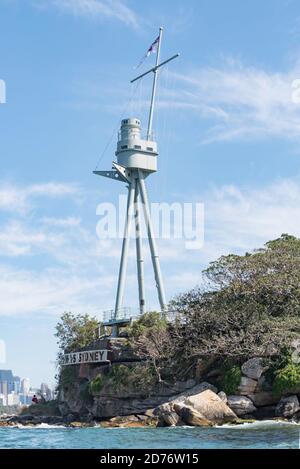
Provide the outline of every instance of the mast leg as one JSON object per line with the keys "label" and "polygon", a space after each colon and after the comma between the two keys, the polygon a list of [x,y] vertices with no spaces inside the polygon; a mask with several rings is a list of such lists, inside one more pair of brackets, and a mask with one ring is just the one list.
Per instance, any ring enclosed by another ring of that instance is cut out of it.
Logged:
{"label": "mast leg", "polygon": [[140,218],[138,197],[139,195],[139,189],[138,184],[136,178],[135,193],[134,198],[135,220],[136,245],[137,269],[138,282],[139,294],[139,307],[141,315],[145,312],[145,298],[144,275],[144,262],[142,252],[142,236]]}
{"label": "mast leg", "polygon": [[160,266],[159,258],[155,241],[151,218],[147,193],[146,187],[144,179],[144,174],[139,170],[139,176],[138,183],[142,200],[144,213],[148,236],[151,254],[153,267],[154,271],[156,284],[158,292],[159,301],[161,308],[162,312],[166,311],[167,307],[162,277]]}
{"label": "mast leg", "polygon": [[[125,281],[127,267],[129,244],[130,230],[131,226],[133,201],[136,183],[134,178],[129,185],[128,192],[127,206],[126,217],[122,250],[120,265],[117,291],[116,302],[115,306],[114,319],[118,319],[119,311],[123,301]],[[113,335],[116,335],[116,331],[117,327],[115,325],[113,328]]]}

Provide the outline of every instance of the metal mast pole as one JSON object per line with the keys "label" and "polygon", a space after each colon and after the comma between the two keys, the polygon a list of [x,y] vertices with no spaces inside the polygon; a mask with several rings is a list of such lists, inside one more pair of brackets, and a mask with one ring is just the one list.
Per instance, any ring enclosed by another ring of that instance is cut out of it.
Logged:
{"label": "metal mast pole", "polygon": [[138,181],[143,207],[149,242],[156,284],[158,291],[159,300],[162,311],[166,311],[167,307],[160,265],[154,234],[151,218],[149,205],[146,187],[144,179],[144,175],[142,171],[139,171],[139,177]]}
{"label": "metal mast pole", "polygon": [[159,61],[162,36],[163,27],[160,27],[159,32],[159,38],[157,50],[156,61],[154,72],[153,84],[152,88],[152,92],[150,109],[148,122],[147,139],[148,140],[152,139],[151,133],[152,135],[152,130],[153,114],[155,98],[156,93],[157,81],[157,75],[158,71],[157,68]]}
{"label": "metal mast pole", "polygon": [[145,297],[144,276],[144,262],[142,252],[142,237],[140,216],[139,209],[139,200],[138,202],[139,195],[139,191],[138,182],[136,178],[135,193],[134,197],[135,223],[136,242],[137,274],[138,278],[139,300],[139,307],[141,315],[145,312]]}
{"label": "metal mast pole", "polygon": [[125,225],[123,242],[118,281],[117,295],[116,300],[114,316],[114,319],[118,319],[118,314],[123,301],[125,281],[128,257],[129,243],[130,232],[132,216],[132,210],[135,188],[136,182],[134,177],[129,185],[128,192],[127,207]]}

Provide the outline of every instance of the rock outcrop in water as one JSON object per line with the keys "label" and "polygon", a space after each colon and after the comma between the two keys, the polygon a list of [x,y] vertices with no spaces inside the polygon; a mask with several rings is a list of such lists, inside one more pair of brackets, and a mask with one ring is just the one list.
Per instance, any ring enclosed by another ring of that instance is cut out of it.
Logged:
{"label": "rock outcrop in water", "polygon": [[210,389],[202,390],[203,384],[207,385],[207,383],[203,383],[199,386],[196,386],[189,391],[188,395],[181,395],[174,400],[155,409],[154,413],[159,416],[159,424],[173,425],[186,424],[196,426],[208,426],[230,422],[233,423],[238,420],[236,415],[215,392]]}

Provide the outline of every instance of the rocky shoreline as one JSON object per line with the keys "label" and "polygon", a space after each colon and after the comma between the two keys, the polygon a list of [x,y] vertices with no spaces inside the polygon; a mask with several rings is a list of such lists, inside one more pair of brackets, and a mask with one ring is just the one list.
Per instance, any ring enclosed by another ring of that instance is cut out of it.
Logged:
{"label": "rocky shoreline", "polygon": [[266,376],[266,369],[263,359],[255,357],[248,360],[242,365],[236,393],[227,395],[217,384],[216,377],[218,373],[218,369],[201,370],[201,375],[207,379],[201,382],[194,379],[175,383],[171,386],[159,386],[150,393],[138,392],[127,387],[118,392],[109,386],[102,386],[98,391],[84,399],[83,391],[89,383],[104,370],[90,366],[82,366],[78,368],[78,378],[74,379],[68,392],[61,392],[57,401],[43,405],[33,405],[19,415],[0,417],[0,427],[13,426],[34,426],[43,424],[76,428],[80,428],[97,426],[105,428],[118,427],[128,427],[197,426],[211,426],[268,420],[278,420],[300,422],[300,387],[278,397],[274,395]]}
{"label": "rocky shoreline", "polygon": [[[9,418],[0,418],[0,428],[15,428],[20,426],[27,427],[51,426],[66,428],[90,428],[94,427],[103,428],[142,428],[149,427],[154,428],[164,426],[203,426],[203,423],[196,422],[195,416],[191,419],[192,414],[186,413],[186,417],[189,419],[189,423],[182,422],[179,424],[166,425],[161,423],[158,417],[147,417],[145,414],[141,415],[131,415],[124,417],[114,417],[108,420],[87,422],[79,421],[67,422],[60,416],[50,418],[46,416],[36,417],[32,419],[28,416],[24,416],[25,418],[18,416],[13,416]],[[265,420],[245,419],[237,419],[230,422],[218,424],[219,426],[231,424],[232,425],[239,425],[247,423],[253,423]],[[264,421],[285,422],[300,424],[299,420],[276,417]],[[173,418],[168,411],[165,415],[169,422]],[[207,426],[213,426],[211,423]]]}
{"label": "rocky shoreline", "polygon": [[[176,383],[177,394],[173,388],[152,398],[148,396],[143,399],[138,396],[115,396],[116,403],[112,402],[112,396],[97,396],[96,407],[93,401],[88,411],[76,411],[76,400],[71,401],[72,409],[65,401],[57,403],[52,409],[52,415],[43,415],[43,406],[39,407],[34,405],[20,415],[8,416],[0,420],[0,426],[12,426],[21,425],[28,426],[45,424],[66,426],[74,428],[91,427],[96,425],[104,428],[117,427],[145,427],[180,426],[184,425],[193,426],[211,426],[227,424],[233,425],[262,420],[278,420],[300,422],[300,413],[299,394],[292,394],[284,395],[279,399],[275,398],[271,390],[266,390],[264,374],[265,369],[261,358],[253,358],[243,364],[238,394],[227,396],[224,391],[219,391],[216,386],[206,381],[197,384],[191,379],[184,383]],[[124,415],[115,415],[105,416],[109,412],[113,412],[114,409],[122,409]],[[154,407],[147,408],[148,402],[159,404]],[[132,409],[135,411],[128,413],[125,409]],[[99,414],[99,399],[102,407]],[[98,415],[94,412],[98,409]]]}
{"label": "rocky shoreline", "polygon": [[[59,395],[58,407],[61,415],[68,424],[73,421],[86,421],[109,422],[113,418],[124,418],[131,416],[130,426],[136,417],[136,425],[144,425],[146,420],[144,416],[151,417],[150,424],[159,426],[180,425],[217,425],[229,422],[278,419],[276,418],[300,420],[300,385],[279,395],[275,395],[268,374],[268,369],[263,358],[255,357],[246,361],[240,366],[238,375],[235,379],[234,392],[226,394],[219,377],[222,371],[208,361],[200,358],[194,377],[168,385],[161,383],[150,389],[142,389],[132,388],[128,383],[120,389],[111,385],[115,383],[104,377],[110,375],[119,364],[112,363],[108,369],[91,365],[81,365],[75,370],[77,378],[73,379],[72,385],[62,391]],[[84,390],[90,389],[90,384],[100,377],[101,386],[83,401]],[[119,359],[123,358],[123,347],[122,340],[117,339]],[[129,370],[136,366],[136,363],[123,361],[121,366]],[[115,341],[112,346],[117,347]],[[115,421],[110,422],[115,426]]]}

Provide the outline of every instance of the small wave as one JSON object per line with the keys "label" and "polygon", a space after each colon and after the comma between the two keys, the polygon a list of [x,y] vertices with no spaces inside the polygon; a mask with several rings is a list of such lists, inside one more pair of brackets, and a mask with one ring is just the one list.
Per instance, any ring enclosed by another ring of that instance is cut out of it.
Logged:
{"label": "small wave", "polygon": [[68,428],[62,425],[54,425],[43,423],[40,424],[34,425],[27,425],[17,424],[13,427],[20,429],[48,429],[46,430],[53,429],[61,429]]}
{"label": "small wave", "polygon": [[233,429],[238,429],[245,428],[243,429],[252,428],[256,428],[268,426],[272,426],[285,425],[299,426],[300,424],[296,422],[292,421],[274,420],[262,420],[264,421],[246,422],[238,424],[229,424],[219,425],[215,427],[218,428],[225,428],[235,430]]}

